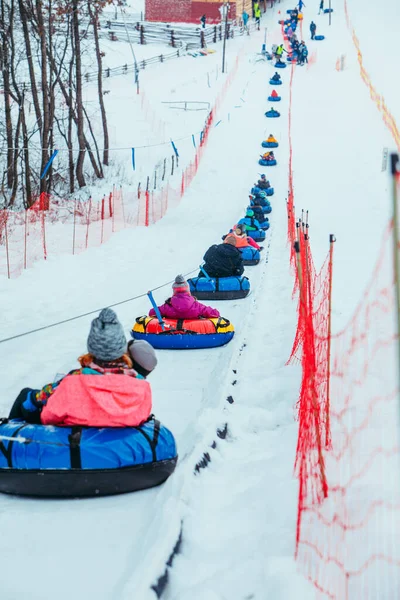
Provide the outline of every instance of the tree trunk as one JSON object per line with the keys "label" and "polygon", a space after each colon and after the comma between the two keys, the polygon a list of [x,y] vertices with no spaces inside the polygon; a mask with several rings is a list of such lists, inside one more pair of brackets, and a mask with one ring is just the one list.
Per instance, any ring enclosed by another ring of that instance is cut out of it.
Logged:
{"label": "tree trunk", "polygon": [[[50,124],[50,113],[49,90],[47,72],[47,51],[46,47],[47,41],[47,37],[42,10],[42,0],[36,0],[36,12],[38,29],[40,40],[41,70],[43,125],[41,135],[41,150],[42,154],[40,172],[42,174],[49,159],[49,146]],[[47,177],[42,178],[44,179],[40,179],[40,193],[44,192],[48,192]]]}
{"label": "tree trunk", "polygon": [[12,24],[12,20],[10,20],[10,27],[7,28],[6,25],[12,14],[6,15],[5,11],[4,0],[1,0],[1,11],[0,16],[1,20],[0,24],[1,30],[0,63],[3,76],[4,98],[5,122],[7,146],[7,188],[11,190],[13,186],[14,178],[15,174],[13,168],[13,131],[11,109],[10,69],[10,47],[8,41]]}
{"label": "tree trunk", "polygon": [[76,167],[76,175],[79,187],[84,187],[86,184],[83,172],[83,167],[85,156],[86,146],[85,142],[84,129],[83,102],[82,95],[82,75],[81,54],[79,26],[78,0],[72,0],[73,16],[72,15],[73,25],[73,33],[75,57],[75,75],[76,97],[77,128],[79,152]]}
{"label": "tree trunk", "polygon": [[26,203],[27,207],[31,206],[33,202],[32,196],[31,177],[30,169],[29,150],[29,140],[26,122],[24,100],[24,96],[25,92],[23,90],[22,97],[22,103],[20,108],[22,131],[24,164],[25,184],[26,199]]}
{"label": "tree trunk", "polygon": [[18,0],[20,16],[22,24],[27,58],[29,71],[30,83],[34,107],[38,126],[40,131],[42,131],[42,116],[40,107],[34,67],[33,63],[29,29],[28,26],[28,18],[25,5],[24,4],[24,0]]}
{"label": "tree trunk", "polygon": [[109,137],[108,130],[107,119],[104,102],[102,75],[102,59],[99,42],[98,28],[99,16],[97,5],[95,9],[94,15],[91,6],[91,0],[88,0],[88,11],[93,27],[98,73],[98,96],[101,114],[103,131],[103,164],[108,165],[109,163]]}

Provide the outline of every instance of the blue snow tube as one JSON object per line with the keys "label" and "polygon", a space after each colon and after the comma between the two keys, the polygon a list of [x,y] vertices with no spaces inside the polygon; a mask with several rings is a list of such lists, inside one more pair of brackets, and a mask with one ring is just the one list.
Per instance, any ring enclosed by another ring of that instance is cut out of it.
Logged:
{"label": "blue snow tube", "polygon": [[258,230],[254,231],[247,231],[247,235],[253,239],[257,242],[259,242],[264,241],[266,236],[265,231],[261,230]]}
{"label": "blue snow tube", "polygon": [[269,81],[269,84],[274,85],[282,85],[282,81],[280,80],[275,80],[271,78]]}
{"label": "blue snow tube", "polygon": [[0,436],[5,436],[0,443],[0,493],[28,496],[57,497],[79,497],[102,496],[131,492],[156,486],[165,481],[174,470],[177,460],[176,444],[172,433],[152,416],[148,421],[138,427],[121,428],[61,427],[29,424],[21,420],[3,420],[0,425]]}
{"label": "blue snow tube", "polygon": [[163,324],[164,330],[156,317],[143,316],[137,318],[134,326],[131,332],[132,337],[135,339],[148,341],[154,348],[181,350],[210,348],[224,345],[231,341],[234,335],[234,328],[230,321],[221,317],[216,318],[196,319],[171,319],[163,318]]}
{"label": "blue snow tube", "polygon": [[330,8],[326,8],[325,10],[324,8],[324,13],[332,13],[334,9]]}
{"label": "blue snow tube", "polygon": [[273,142],[263,141],[261,145],[265,148],[275,148],[279,146],[278,142]]}
{"label": "blue snow tube", "polygon": [[271,109],[265,113],[265,116],[268,118],[276,118],[280,117],[280,113],[277,111],[273,109]]}
{"label": "blue snow tube", "polygon": [[190,278],[188,281],[191,293],[199,300],[230,300],[244,298],[250,293],[250,282],[248,278],[243,276],[233,276],[231,277],[210,278],[202,277]]}
{"label": "blue snow tube", "polygon": [[287,64],[282,61],[278,61],[277,63],[276,61],[275,68],[286,68]]}
{"label": "blue snow tube", "polygon": [[272,96],[268,96],[268,101],[273,102],[277,102],[281,101],[281,96],[277,96],[275,97],[271,95]]}
{"label": "blue snow tube", "polygon": [[314,38],[314,40],[321,41],[325,39],[325,36],[323,35],[316,35]]}
{"label": "blue snow tube", "polygon": [[272,60],[273,56],[271,54],[267,53],[265,54],[267,55],[265,55],[268,61],[269,59],[269,61]]}
{"label": "blue snow tube", "polygon": [[260,251],[255,248],[251,246],[248,246],[243,248],[239,248],[240,253],[241,252],[244,266],[248,266],[257,265],[260,261]]}
{"label": "blue snow tube", "polygon": [[259,161],[259,163],[261,166],[265,166],[270,167],[274,166],[278,163],[277,162],[276,160],[270,160],[268,161],[261,158]]}
{"label": "blue snow tube", "polygon": [[296,56],[294,55],[288,55],[287,58],[287,62],[290,62],[291,63],[297,60],[297,54]]}

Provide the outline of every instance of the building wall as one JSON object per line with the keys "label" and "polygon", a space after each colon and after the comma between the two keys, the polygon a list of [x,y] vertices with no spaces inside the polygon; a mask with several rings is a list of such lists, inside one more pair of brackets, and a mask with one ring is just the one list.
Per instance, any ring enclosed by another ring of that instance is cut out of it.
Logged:
{"label": "building wall", "polygon": [[190,22],[191,18],[191,10],[192,0],[146,0],[145,5],[145,19],[149,21],[162,22]]}
{"label": "building wall", "polygon": [[[205,14],[207,18],[207,23],[220,22],[221,19],[219,9],[223,5],[223,0],[146,0],[145,5],[145,19],[149,21],[167,22],[187,22],[198,23],[201,16]],[[230,2],[230,10],[229,17],[234,20],[237,14],[239,19],[244,5],[247,12],[252,15],[251,5],[253,0],[237,0]]]}

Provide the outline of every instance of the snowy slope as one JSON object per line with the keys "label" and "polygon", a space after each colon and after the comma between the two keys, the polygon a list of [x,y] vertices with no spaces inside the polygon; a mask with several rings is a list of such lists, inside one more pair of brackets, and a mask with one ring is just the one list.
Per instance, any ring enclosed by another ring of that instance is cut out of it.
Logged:
{"label": "snowy slope", "polygon": [[[296,437],[293,409],[298,393],[299,371],[284,367],[295,331],[296,307],[292,301],[286,235],[288,68],[283,73],[281,119],[272,123],[263,118],[272,66],[254,61],[263,39],[263,32],[243,42],[239,72],[221,110],[222,122],[212,133],[199,173],[179,206],[153,227],[116,233],[106,245],[77,256],[61,256],[36,265],[16,280],[0,282],[0,308],[4,316],[2,338],[141,294],[172,279],[178,273],[196,270],[203,254],[243,213],[249,187],[256,178],[260,142],[271,130],[282,143],[277,153],[279,165],[268,173],[275,188],[268,262],[247,269],[254,290],[250,296],[240,301],[217,304],[223,314],[234,322],[238,334],[227,348],[187,353],[160,352],[158,369],[150,377],[154,394],[154,412],[176,434],[180,459],[175,475],[161,488],[119,497],[61,502],[0,497],[2,575],[0,593],[6,600],[64,598],[108,600],[155,598],[149,588],[162,573],[183,524],[182,547],[170,573],[168,600],[211,600],[248,598],[284,600],[313,598],[308,586],[296,577],[293,553],[297,486],[292,477]],[[381,172],[381,150],[392,142],[359,74],[357,60],[341,7],[335,8],[335,18],[329,30],[326,16],[319,19],[305,11],[304,38],[312,17],[327,39],[316,47],[316,62],[295,71],[293,88],[292,131],[295,196],[296,207],[309,209],[313,252],[318,266],[328,250],[328,233],[335,232],[335,329],[347,322],[368,279],[389,212],[387,174]],[[4,415],[19,390],[26,385],[39,386],[71,368],[84,348],[91,317],[87,317],[0,346],[3,369],[1,407]],[[116,307],[123,324],[128,332],[135,317],[148,311],[146,297]],[[184,63],[188,92],[207,94],[206,88],[189,80],[205,75],[205,63]],[[275,10],[267,23],[269,44],[281,39]],[[205,450],[210,452],[212,463],[195,478],[191,473]],[[347,69],[339,74],[335,69],[336,58],[345,51]],[[179,59],[162,70],[166,80],[181,63]],[[124,118],[129,114],[129,96],[117,109]],[[228,423],[227,440],[216,438],[215,431]],[[154,294],[161,302],[171,290],[168,285]],[[114,137],[129,145],[128,134]],[[230,394],[234,399],[232,406],[225,401]],[[231,54],[240,46],[227,48]],[[217,439],[215,451],[209,447]],[[288,2],[278,7],[283,12]]]}
{"label": "snowy slope", "polygon": [[[98,599],[131,597],[133,589],[136,597],[145,600],[149,587],[161,573],[178,535],[183,511],[180,497],[183,485],[189,486],[195,464],[214,437],[216,427],[221,423],[221,407],[225,405],[226,381],[230,362],[237,354],[246,334],[246,313],[254,303],[251,295],[245,301],[221,303],[221,312],[237,325],[237,336],[227,348],[190,353],[161,352],[159,367],[151,378],[154,392],[154,412],[175,432],[181,461],[174,477],[161,488],[132,496],[70,502],[45,502],[3,498],[1,518],[3,531],[0,547],[5,573],[1,586],[8,598],[21,598],[27,593],[27,583],[41,567],[45,556],[47,575],[34,593],[43,598],[87,597],[88,589]],[[213,132],[198,176],[180,206],[154,227],[123,232],[114,236],[109,244],[76,257],[65,256],[38,264],[15,281],[2,283],[1,304],[8,317],[2,333],[7,336],[142,293],[172,279],[178,271],[187,272],[197,268],[203,254],[243,213],[249,187],[257,175],[259,144],[268,132],[263,115],[264,98],[258,94],[259,78],[264,76],[264,65],[253,66],[254,51],[260,48],[260,38],[250,39],[235,81],[224,105],[225,118]],[[13,365],[4,381],[3,412],[20,388],[26,385],[38,386],[51,379],[56,372],[66,372],[84,348],[90,317],[42,332],[28,338],[11,342],[1,348],[3,363]],[[148,302],[144,298],[118,308],[118,313],[128,332],[136,316],[148,311]],[[271,179],[276,188],[276,214],[284,225],[285,167]],[[13,558],[16,552],[26,565],[26,579],[19,580]],[[255,292],[261,300],[257,286],[264,267],[248,269]],[[23,548],[14,528],[16,521],[30,543]],[[21,347],[29,340],[29,357],[21,363]],[[154,294],[159,302],[170,292],[168,287]],[[71,577],[59,588],[67,564]]]}

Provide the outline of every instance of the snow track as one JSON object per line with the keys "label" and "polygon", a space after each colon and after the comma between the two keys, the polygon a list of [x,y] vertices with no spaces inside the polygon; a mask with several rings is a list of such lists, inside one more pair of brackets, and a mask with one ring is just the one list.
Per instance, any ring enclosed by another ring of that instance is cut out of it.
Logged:
{"label": "snow track", "polygon": [[[0,497],[2,580],[0,591],[7,600],[19,600],[24,597],[62,600],[73,597],[77,600],[93,597],[99,600],[149,599],[156,597],[151,587],[164,572],[166,563],[179,536],[193,482],[195,466],[216,438],[216,429],[224,427],[226,402],[239,356],[247,351],[253,309],[258,306],[258,319],[269,319],[270,307],[262,301],[261,282],[268,272],[265,250],[262,265],[245,269],[252,283],[252,294],[244,300],[216,303],[221,312],[234,323],[237,333],[232,343],[225,347],[211,350],[187,352],[159,351],[159,366],[150,379],[153,389],[155,414],[174,432],[178,442],[179,462],[174,476],[159,488],[125,496],[62,502]],[[113,237],[108,244],[75,257],[65,256],[38,264],[15,281],[3,283],[0,292],[0,307],[8,316],[2,333],[7,336],[129,297],[195,268],[207,248],[214,243],[243,215],[249,188],[257,177],[260,143],[271,127],[264,117],[266,98],[259,91],[260,79],[265,80],[265,64],[252,65],[252,58],[261,45],[261,35],[247,40],[237,76],[220,110],[221,123],[212,133],[198,174],[182,203],[154,227],[121,232]],[[1,348],[3,364],[12,365],[7,376],[1,404],[5,415],[17,392],[25,385],[39,386],[53,378],[55,373],[69,370],[85,346],[90,318],[86,318],[12,342]],[[272,222],[280,221],[276,234],[285,239],[286,225],[285,195],[287,171],[285,142],[282,138],[281,168],[268,172],[274,187]],[[148,311],[147,300],[140,299],[117,310],[128,332],[136,316]],[[274,123],[273,133],[281,140],[287,125]],[[160,301],[171,292],[167,289],[156,292],[156,300]],[[40,585],[31,585],[41,572]],[[24,578],[19,577],[21,563],[24,567]]]}

